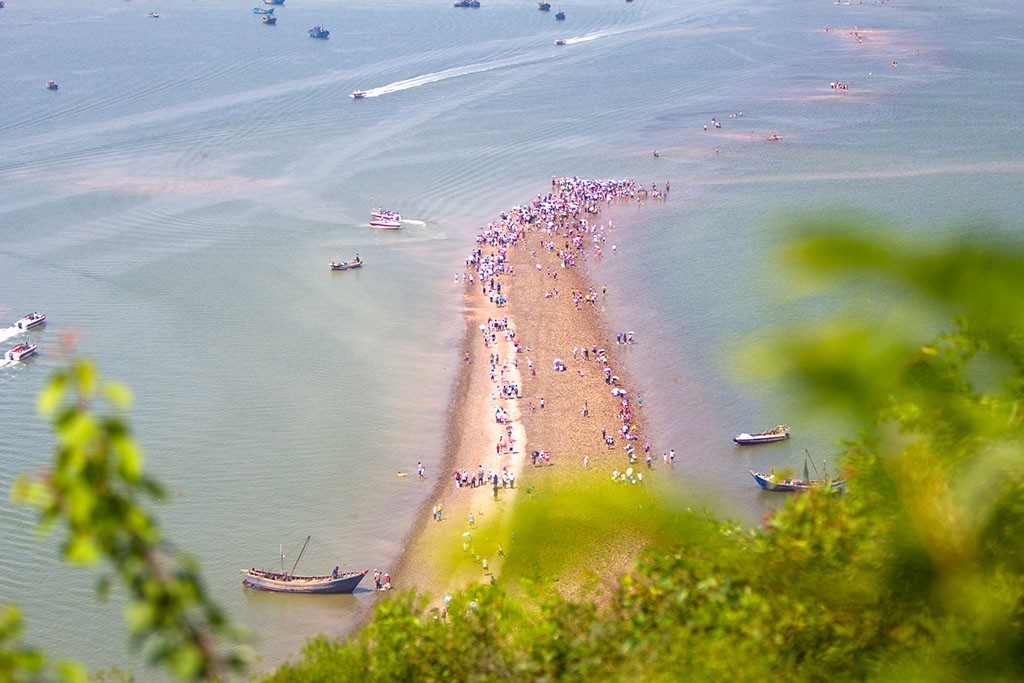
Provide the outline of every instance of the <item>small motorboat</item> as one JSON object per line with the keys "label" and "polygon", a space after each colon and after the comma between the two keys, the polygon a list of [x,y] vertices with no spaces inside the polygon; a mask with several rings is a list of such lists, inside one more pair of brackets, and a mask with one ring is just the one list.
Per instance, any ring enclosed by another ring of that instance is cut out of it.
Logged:
{"label": "small motorboat", "polygon": [[273,7],[265,8],[267,7],[254,7],[252,11],[255,14],[273,14],[276,9]]}
{"label": "small motorboat", "polygon": [[538,2],[538,9],[541,11],[549,11],[551,7],[550,3],[546,2]]}
{"label": "small motorboat", "polygon": [[565,15],[564,11],[560,10],[555,14],[556,21],[557,20],[565,20]]}
{"label": "small motorboat", "polygon": [[32,355],[36,352],[37,346],[27,342],[23,342],[5,352],[4,359],[8,361],[20,361]]}
{"label": "small motorboat", "polygon": [[379,208],[371,213],[371,218],[375,220],[384,220],[388,219],[398,221],[400,221],[402,217],[398,212],[384,208]]}
{"label": "small motorboat", "polygon": [[46,88],[49,90],[58,90],[58,85],[55,81],[51,80],[46,82]]}
{"label": "small motorboat", "polygon": [[322,25],[316,25],[308,30],[308,35],[312,38],[327,39],[330,34],[329,30],[325,29]]}
{"label": "small motorboat", "polygon": [[149,12],[148,15],[151,18],[159,18],[159,16],[160,16],[158,12]]}
{"label": "small motorboat", "polygon": [[567,39],[556,39],[554,42],[555,45],[564,45],[567,43]]}
{"label": "small motorboat", "polygon": [[363,90],[356,90],[351,93],[352,97],[356,99],[361,99],[367,97],[367,92]]}
{"label": "small motorboat", "polygon": [[263,0],[264,4],[275,5],[284,5],[285,0]]}
{"label": "small motorboat", "polygon": [[469,0],[459,0],[453,4],[454,7],[459,8],[466,7],[470,7],[470,4]]}
{"label": "small motorboat", "polygon": [[269,14],[265,14],[261,18],[262,23],[266,25],[276,25],[277,17]]}
{"label": "small motorboat", "polygon": [[394,217],[390,217],[372,218],[370,222],[370,226],[375,228],[390,229],[397,229],[401,228],[400,216],[395,215]]}
{"label": "small motorboat", "polygon": [[363,263],[358,253],[355,258],[349,261],[335,261],[331,262],[330,266],[332,270],[339,271],[349,270],[361,267]]}
{"label": "small motorboat", "polygon": [[748,445],[777,442],[787,439],[789,435],[789,425],[782,424],[768,430],[755,434],[746,433],[746,432],[736,435],[732,440],[739,445]]}
{"label": "small motorboat", "polygon": [[14,326],[21,330],[27,330],[36,327],[45,323],[46,317],[44,313],[40,312],[33,312],[17,320]]}

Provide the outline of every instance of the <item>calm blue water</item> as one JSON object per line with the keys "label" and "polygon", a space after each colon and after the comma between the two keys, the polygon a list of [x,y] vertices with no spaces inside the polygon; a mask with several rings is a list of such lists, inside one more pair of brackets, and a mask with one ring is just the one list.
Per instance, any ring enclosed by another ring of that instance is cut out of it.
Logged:
{"label": "calm blue water", "polygon": [[[478,228],[502,210],[546,190],[548,177],[565,174],[673,183],[669,203],[614,211],[618,252],[594,270],[612,293],[607,312],[613,328],[637,330],[641,342],[628,350],[629,368],[642,389],[656,449],[681,454],[671,484],[686,499],[753,524],[777,501],[754,490],[747,467],[798,466],[804,448],[828,458],[840,433],[822,424],[797,424],[786,387],[747,386],[731,372],[727,349],[771,320],[827,311],[781,307],[780,275],[761,254],[779,241],[786,215],[825,208],[890,219],[908,234],[950,230],[964,220],[988,219],[997,229],[1020,230],[1022,162],[1019,122],[1024,23],[1015,2],[939,8],[920,1],[859,4],[577,0],[560,23],[527,0],[487,0],[479,10],[454,10],[449,2],[288,0],[275,27],[262,26],[249,3],[100,0],[83,4],[19,0],[0,13],[0,324],[37,309],[49,315],[47,328],[22,335],[39,344],[38,358],[0,368],[0,486],[45,465],[50,455],[47,427],[35,416],[34,397],[60,360],[60,340],[69,330],[78,333],[78,349],[136,392],[131,420],[153,471],[174,494],[159,516],[173,540],[198,554],[215,597],[251,632],[268,666],[292,655],[313,633],[343,633],[367,611],[368,594],[304,600],[243,592],[238,569],[277,563],[280,544],[291,562],[306,533],[315,537],[302,567],[390,567],[430,486],[394,473],[440,462],[462,321],[454,278]],[[140,665],[122,643],[119,604],[94,605],[92,572],[68,569],[54,560],[56,541],[36,542],[30,513],[9,504],[0,500],[0,599],[23,605],[31,639],[95,667]],[[754,451],[734,449],[731,435],[785,421],[795,425],[791,442]],[[369,210],[381,205],[397,208],[409,220],[397,234],[368,228]],[[326,263],[359,253],[368,264],[360,272],[330,273]],[[332,33],[328,41],[309,39],[305,29],[321,21]],[[858,45],[848,29],[880,30]],[[852,84],[839,96],[827,86],[836,79]],[[702,131],[714,116],[724,127]],[[784,141],[763,141],[774,129]]]}

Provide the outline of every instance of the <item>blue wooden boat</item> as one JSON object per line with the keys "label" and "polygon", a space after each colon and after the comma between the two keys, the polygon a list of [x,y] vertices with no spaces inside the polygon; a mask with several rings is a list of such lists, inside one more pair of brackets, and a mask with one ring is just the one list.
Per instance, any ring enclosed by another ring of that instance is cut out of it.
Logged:
{"label": "blue wooden boat", "polygon": [[283,5],[285,1],[286,0],[263,0],[264,4],[275,5]]}
{"label": "blue wooden boat", "polygon": [[556,14],[555,16],[556,20],[564,20],[565,18],[565,14],[563,11],[559,10]]}
{"label": "blue wooden boat", "polygon": [[541,11],[549,11],[551,7],[550,3],[546,2],[538,2],[538,9]]}
{"label": "blue wooden boat", "polygon": [[459,0],[452,5],[457,8],[466,7],[470,7],[470,3],[469,0]]}
{"label": "blue wooden boat", "polygon": [[275,16],[267,14],[261,17],[262,21],[265,25],[276,25],[277,19]]}
{"label": "blue wooden boat", "polygon": [[330,32],[321,25],[316,25],[309,29],[308,32],[309,36],[313,38],[325,39],[329,37]]}
{"label": "blue wooden boat", "polygon": [[252,11],[255,14],[271,14],[275,11],[275,7],[264,8],[266,7],[254,7]]}
{"label": "blue wooden boat", "polygon": [[244,576],[243,586],[254,589],[274,592],[316,594],[331,594],[352,593],[369,570],[341,572],[336,568],[331,574],[322,576],[300,576],[293,573],[310,540],[308,535],[291,572],[279,572],[253,568],[241,571]]}
{"label": "blue wooden boat", "polygon": [[775,492],[796,492],[809,491],[813,489],[820,489],[835,492],[840,492],[845,490],[847,483],[844,479],[833,480],[827,477],[818,480],[806,478],[781,478],[772,473],[768,474],[747,470],[762,489]]}

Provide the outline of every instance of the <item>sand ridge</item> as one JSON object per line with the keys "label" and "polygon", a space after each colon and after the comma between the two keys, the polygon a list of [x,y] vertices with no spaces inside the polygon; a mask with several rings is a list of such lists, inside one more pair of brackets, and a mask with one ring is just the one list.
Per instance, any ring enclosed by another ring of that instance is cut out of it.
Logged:
{"label": "sand ridge", "polygon": [[[627,405],[612,392],[628,391],[629,381],[615,361],[616,336],[607,332],[600,313],[607,288],[594,286],[576,264],[613,255],[599,211],[609,203],[665,198],[664,192],[648,191],[630,181],[594,181],[564,178],[553,180],[552,192],[503,214],[480,234],[461,282],[466,324],[462,365],[447,420],[450,429],[440,473],[432,473],[436,486],[407,540],[394,580],[396,588],[413,588],[431,595],[435,606],[443,593],[500,575],[503,554],[511,539],[506,523],[515,500],[549,478],[607,477],[614,468],[625,469],[631,459],[624,448],[632,445],[635,468],[642,466],[644,442],[635,399]],[[482,468],[486,472],[506,472],[515,477],[514,489],[489,480],[482,486],[456,487],[453,471],[476,473]],[[510,452],[499,452],[498,443],[512,434]],[[509,396],[501,390],[507,385],[518,386],[518,396]],[[495,419],[498,410],[507,411],[508,425]],[[534,451],[549,454],[550,464],[543,456],[533,459]],[[441,508],[441,522],[432,512]]]}

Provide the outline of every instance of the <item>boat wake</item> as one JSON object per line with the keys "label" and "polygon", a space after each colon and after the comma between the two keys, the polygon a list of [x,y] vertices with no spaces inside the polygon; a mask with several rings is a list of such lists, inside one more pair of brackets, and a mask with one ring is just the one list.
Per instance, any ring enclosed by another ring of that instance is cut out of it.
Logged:
{"label": "boat wake", "polygon": [[599,31],[581,36],[573,37],[564,39],[566,45],[572,45],[587,42],[628,32],[636,29],[626,28],[624,29]]}
{"label": "boat wake", "polygon": [[24,331],[13,325],[5,329],[0,330],[0,342],[6,341],[20,334]]}
{"label": "boat wake", "polygon": [[400,223],[422,227],[426,225],[424,221],[412,219],[407,219],[403,218]]}
{"label": "boat wake", "polygon": [[525,60],[518,58],[513,58],[463,66],[430,73],[394,82],[386,85],[368,89],[364,91],[367,98],[380,96],[467,75],[480,73],[513,66],[517,66],[540,60],[539,59]]}

